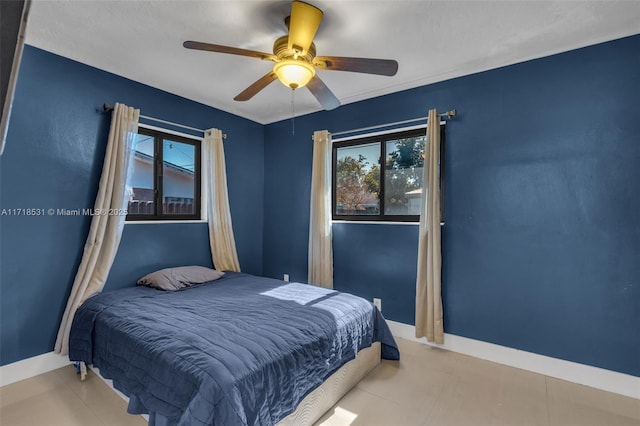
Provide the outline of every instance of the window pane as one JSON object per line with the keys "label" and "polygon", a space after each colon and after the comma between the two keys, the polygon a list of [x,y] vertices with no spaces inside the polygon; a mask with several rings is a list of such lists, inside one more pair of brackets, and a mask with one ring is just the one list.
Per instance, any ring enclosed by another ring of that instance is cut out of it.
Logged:
{"label": "window pane", "polygon": [[129,199],[128,208],[128,214],[145,214],[154,215],[154,137],[142,134],[138,134],[135,143],[135,149],[132,175],[129,181],[132,193]]}
{"label": "window pane", "polygon": [[195,191],[195,146],[190,144],[164,139],[163,144],[163,214],[177,215],[184,214],[193,215],[195,212],[194,195]]}
{"label": "window pane", "polygon": [[420,215],[420,207],[421,203],[424,160],[424,150],[425,136],[386,141],[385,178],[385,192],[384,215]]}
{"label": "window pane", "polygon": [[336,215],[379,215],[380,171],[379,163],[381,143],[374,143],[342,148],[337,148],[336,179]]}

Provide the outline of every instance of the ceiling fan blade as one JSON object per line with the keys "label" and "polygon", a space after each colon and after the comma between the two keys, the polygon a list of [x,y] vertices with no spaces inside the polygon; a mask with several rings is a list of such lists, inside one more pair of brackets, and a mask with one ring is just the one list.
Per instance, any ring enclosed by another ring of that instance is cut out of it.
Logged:
{"label": "ceiling fan blade", "polygon": [[276,61],[276,57],[272,54],[256,51],[225,46],[201,42],[191,41],[185,41],[183,44],[184,47],[190,49],[207,51],[230,54],[243,56],[256,58],[264,60]]}
{"label": "ceiling fan blade", "polygon": [[289,24],[288,51],[298,50],[300,54],[306,54],[313,40],[323,17],[323,12],[319,9],[309,4],[299,1],[293,1],[292,6]]}
{"label": "ceiling fan blade", "polygon": [[373,74],[379,75],[392,76],[396,74],[398,69],[398,63],[394,60],[361,58],[343,57],[319,56],[314,58],[313,63],[317,68],[324,70],[334,70]]}
{"label": "ceiling fan blade", "polygon": [[317,75],[315,75],[306,86],[313,95],[319,102],[325,110],[331,110],[336,108],[340,106],[340,102],[331,91]]}
{"label": "ceiling fan blade", "polygon": [[276,74],[272,71],[262,77],[251,85],[246,89],[235,97],[234,100],[239,101],[246,101],[250,99],[255,95],[262,90],[272,82],[277,79]]}

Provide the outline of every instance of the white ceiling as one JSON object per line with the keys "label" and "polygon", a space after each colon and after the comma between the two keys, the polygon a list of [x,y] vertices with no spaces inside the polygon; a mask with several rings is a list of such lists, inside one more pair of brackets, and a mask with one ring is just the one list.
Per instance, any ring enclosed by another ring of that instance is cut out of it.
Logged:
{"label": "white ceiling", "polygon": [[[514,1],[308,0],[325,12],[324,18],[315,39],[318,55],[368,57],[397,60],[400,68],[396,76],[388,77],[333,71],[319,71],[319,75],[344,105],[352,102],[623,37],[640,33],[640,1]],[[249,101],[236,103],[233,97],[270,70],[273,63],[250,58],[184,49],[181,42],[192,40],[256,50],[271,53],[274,39],[287,33],[282,19],[290,12],[290,2],[277,0],[204,1],[182,0],[126,1],[104,0],[34,0],[27,29],[26,43],[60,55],[264,124],[291,117],[291,90],[276,81]],[[295,112],[299,115],[321,110],[320,106],[306,89],[295,91]]]}

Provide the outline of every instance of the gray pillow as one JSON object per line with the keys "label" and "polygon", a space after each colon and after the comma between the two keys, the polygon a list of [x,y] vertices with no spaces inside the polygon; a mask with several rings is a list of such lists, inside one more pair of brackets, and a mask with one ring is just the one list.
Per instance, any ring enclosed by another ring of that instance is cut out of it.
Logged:
{"label": "gray pillow", "polygon": [[210,268],[199,266],[185,266],[162,269],[146,275],[138,280],[137,284],[168,291],[173,291],[196,284],[217,280],[223,276],[224,272],[218,271]]}

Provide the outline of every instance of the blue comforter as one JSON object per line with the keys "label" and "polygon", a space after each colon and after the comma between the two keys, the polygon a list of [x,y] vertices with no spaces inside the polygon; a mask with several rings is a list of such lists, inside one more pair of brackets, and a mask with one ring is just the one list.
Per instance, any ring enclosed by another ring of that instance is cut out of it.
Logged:
{"label": "blue comforter", "polygon": [[69,356],[72,361],[83,361],[99,368],[102,375],[113,379],[115,387],[130,397],[129,410],[132,414],[150,413],[151,423],[157,418],[170,425],[273,425],[291,413],[302,399],[345,363],[354,358],[357,352],[377,341],[381,341],[383,358],[399,359],[399,352],[383,317],[370,302],[352,295],[307,285],[257,277],[241,273],[227,272],[224,277],[216,281],[173,292],[137,287],[99,294],[87,300],[76,313],[71,330]]}

